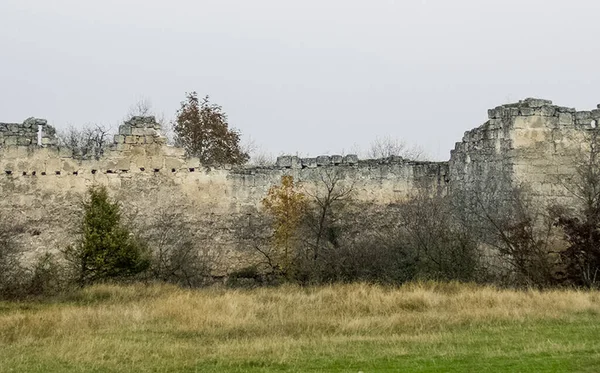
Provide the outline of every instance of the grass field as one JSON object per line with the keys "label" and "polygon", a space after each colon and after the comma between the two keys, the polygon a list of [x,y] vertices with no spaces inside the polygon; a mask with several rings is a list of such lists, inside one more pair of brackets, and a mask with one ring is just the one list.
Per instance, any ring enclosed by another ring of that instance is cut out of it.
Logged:
{"label": "grass field", "polygon": [[9,372],[295,372],[600,372],[600,293],[577,291],[511,291],[471,285],[426,283],[390,288],[361,284],[308,288],[285,286],[280,288],[247,290],[210,289],[191,291],[168,286],[97,286],[52,302],[0,303],[0,372]]}

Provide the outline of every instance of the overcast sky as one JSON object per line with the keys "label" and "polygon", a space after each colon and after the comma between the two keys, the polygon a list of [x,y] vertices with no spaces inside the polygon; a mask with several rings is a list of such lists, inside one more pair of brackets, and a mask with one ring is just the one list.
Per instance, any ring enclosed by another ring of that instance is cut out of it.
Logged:
{"label": "overcast sky", "polygon": [[423,146],[433,159],[445,160],[464,132],[485,122],[488,108],[530,96],[548,98],[561,105],[590,109],[600,102],[600,1],[594,0],[159,0],[0,0],[0,122],[20,122],[31,116],[46,118],[57,127],[100,123],[117,126],[131,104],[143,97],[150,99],[156,111],[172,118],[187,91],[208,94],[227,111],[231,124],[273,153],[332,154],[358,146],[365,148],[378,136],[390,136]]}

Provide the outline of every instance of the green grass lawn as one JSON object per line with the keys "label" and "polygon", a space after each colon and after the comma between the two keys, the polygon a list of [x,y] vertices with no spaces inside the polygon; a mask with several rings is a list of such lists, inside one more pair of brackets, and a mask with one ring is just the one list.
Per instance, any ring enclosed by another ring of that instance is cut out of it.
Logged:
{"label": "green grass lawn", "polygon": [[393,289],[363,285],[349,285],[309,289],[291,287],[242,291],[222,290],[186,291],[169,287],[97,288],[72,299],[49,303],[0,303],[0,372],[283,372],[600,372],[600,296],[593,292],[518,292],[468,286],[451,289],[435,289],[427,285]]}

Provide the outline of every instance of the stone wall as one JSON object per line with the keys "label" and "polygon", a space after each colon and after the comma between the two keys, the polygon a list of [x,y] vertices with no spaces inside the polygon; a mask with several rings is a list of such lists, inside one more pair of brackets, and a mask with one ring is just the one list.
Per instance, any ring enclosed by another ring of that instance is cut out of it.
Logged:
{"label": "stone wall", "polygon": [[43,119],[29,118],[20,124],[14,123],[0,123],[0,147],[15,146],[46,145],[56,145],[55,131],[53,127],[47,125],[47,121]]}
{"label": "stone wall", "polygon": [[225,166],[214,167],[200,164],[199,160],[186,158],[182,149],[165,145],[165,138],[160,135],[159,127],[153,117],[135,117],[121,126],[114,140],[100,159],[77,159],[69,150],[56,146],[56,136],[43,133],[43,138],[49,136],[53,140],[42,145],[6,145],[0,146],[0,217],[8,217],[25,228],[17,239],[34,252],[60,249],[73,242],[80,214],[80,201],[89,186],[97,184],[106,185],[113,196],[120,200],[127,219],[141,226],[149,225],[165,212],[175,212],[198,227],[195,236],[201,247],[208,248],[222,260],[221,271],[245,265],[248,253],[240,252],[237,234],[240,225],[248,224],[260,212],[262,200],[271,186],[279,183],[283,175],[292,175],[308,192],[320,187],[322,177],[335,173],[345,185],[351,185],[354,192],[354,198],[361,203],[383,205],[408,198],[422,188],[437,193],[445,193],[448,170],[446,162],[410,162],[398,157],[378,160],[360,160],[355,156],[325,156],[303,159],[291,156],[281,156],[273,167]]}
{"label": "stone wall", "polygon": [[485,189],[496,188],[508,190],[514,186],[524,184],[529,186],[534,194],[545,201],[570,202],[572,198],[564,184],[575,172],[575,165],[589,148],[589,136],[597,131],[597,124],[600,120],[600,108],[590,111],[584,111],[553,105],[550,100],[526,99],[517,103],[500,106],[488,111],[488,120],[481,126],[467,132],[452,152],[449,162],[411,162],[398,157],[375,160],[360,160],[354,155],[336,155],[305,158],[282,155],[272,167],[238,167],[201,165],[198,159],[186,158],[183,149],[167,146],[154,117],[135,117],[123,124],[100,159],[78,159],[67,149],[59,147],[52,127],[43,120],[30,118],[22,124],[0,124],[0,215],[22,225],[18,239],[33,252],[60,249],[73,242],[80,211],[80,201],[89,186],[97,184],[107,185],[112,195],[118,198],[129,221],[148,226],[160,215],[170,211],[194,223],[197,230],[195,236],[200,246],[209,249],[222,260],[222,271],[244,265],[248,254],[241,251],[237,231],[241,228],[252,229],[252,221],[261,210],[261,202],[271,186],[279,183],[283,175],[291,175],[309,192],[319,188],[323,177],[335,173],[347,186],[351,184],[356,202],[366,205],[384,206],[406,199],[423,190],[433,193],[446,193],[448,189],[479,188]]}
{"label": "stone wall", "polygon": [[489,120],[479,127],[465,133],[462,142],[457,143],[449,162],[449,171],[450,187],[459,189],[471,187],[484,188],[509,188],[520,185],[527,186],[533,194],[548,203],[569,203],[573,196],[568,191],[568,182],[573,176],[576,170],[576,165],[585,158],[590,146],[590,137],[597,129],[597,125],[600,120],[600,108],[590,111],[578,111],[572,108],[553,105],[551,101],[531,98],[516,103],[504,105],[488,111]]}

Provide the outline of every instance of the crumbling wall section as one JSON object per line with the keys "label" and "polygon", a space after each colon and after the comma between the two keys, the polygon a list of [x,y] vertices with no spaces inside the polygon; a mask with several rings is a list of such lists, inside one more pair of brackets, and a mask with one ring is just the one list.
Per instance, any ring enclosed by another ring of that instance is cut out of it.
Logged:
{"label": "crumbling wall section", "polygon": [[481,126],[465,133],[462,142],[458,143],[452,152],[449,164],[450,188],[457,189],[471,188],[486,189],[498,188],[506,191],[516,186],[526,186],[531,193],[548,203],[569,203],[574,196],[569,191],[568,184],[575,174],[578,164],[589,155],[590,138],[597,131],[600,118],[600,108],[590,111],[578,111],[572,108],[553,105],[552,101],[530,98],[511,104],[503,105],[488,111],[489,120]]}
{"label": "crumbling wall section", "polygon": [[29,118],[22,123],[0,123],[0,147],[17,146],[29,146],[33,145],[46,146],[56,145],[55,129],[47,124],[47,121],[43,119]]}

